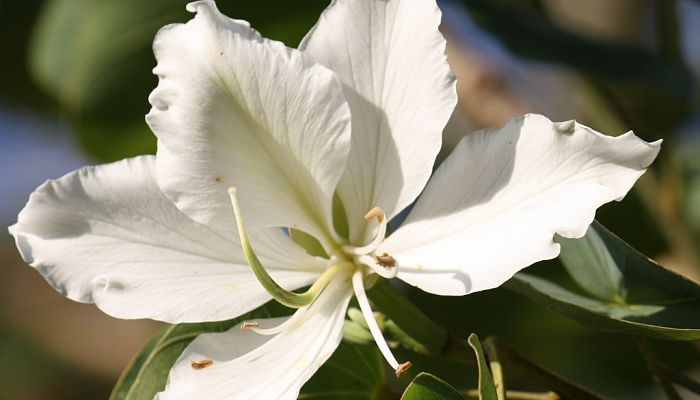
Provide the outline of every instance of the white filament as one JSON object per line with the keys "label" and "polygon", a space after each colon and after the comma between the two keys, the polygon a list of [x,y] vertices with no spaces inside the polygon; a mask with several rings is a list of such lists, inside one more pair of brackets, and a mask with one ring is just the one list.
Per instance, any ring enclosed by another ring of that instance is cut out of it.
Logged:
{"label": "white filament", "polygon": [[366,295],[363,282],[363,275],[362,271],[358,269],[353,275],[352,279],[354,292],[369,329],[381,353],[393,369],[398,370],[400,365],[394,356],[384,338],[379,328]]}

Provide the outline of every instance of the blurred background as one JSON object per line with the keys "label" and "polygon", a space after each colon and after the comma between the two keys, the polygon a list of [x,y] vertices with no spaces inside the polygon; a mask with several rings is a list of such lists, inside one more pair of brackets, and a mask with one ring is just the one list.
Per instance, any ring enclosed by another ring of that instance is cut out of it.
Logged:
{"label": "blurred background", "polygon": [[[660,158],[623,202],[606,206],[597,214],[602,223],[641,251],[693,280],[700,280],[700,44],[700,0],[444,0],[440,2],[449,62],[458,79],[459,103],[444,136],[445,153],[466,133],[480,128],[500,125],[514,116],[533,111],[559,121],[574,119],[613,136],[632,129],[645,140],[665,139]],[[155,139],[143,120],[149,108],[147,96],[156,85],[151,42],[159,26],[189,19],[181,0],[0,0],[0,226],[14,223],[30,192],[45,180],[58,177],[78,167],[155,151]],[[22,262],[8,233],[0,236],[0,399],[106,399],[119,374],[146,339],[161,326],[156,322],[114,320],[90,305],[73,303],[54,291],[39,274]],[[498,334],[536,360],[613,398],[653,398],[660,395],[633,345],[621,336],[596,332],[528,302],[503,288],[462,298],[440,298],[413,291],[408,294],[433,317],[458,332],[478,332],[481,337]],[[295,47],[329,1],[219,0],[218,6],[225,14],[248,21],[265,35]],[[654,343],[664,361],[690,373],[700,374],[700,351],[697,343],[659,343]],[[557,261],[534,266],[556,277]]]}

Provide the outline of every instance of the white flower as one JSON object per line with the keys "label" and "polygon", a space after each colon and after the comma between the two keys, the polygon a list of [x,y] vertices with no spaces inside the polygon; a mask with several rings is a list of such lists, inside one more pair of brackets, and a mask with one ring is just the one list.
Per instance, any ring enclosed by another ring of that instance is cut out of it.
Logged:
{"label": "white flower", "polygon": [[[505,127],[467,134],[428,182],[441,141],[441,132],[456,102],[454,82],[444,55],[445,42],[438,30],[441,14],[432,0],[335,0],[297,50],[262,37],[246,23],[221,16],[212,1],[192,2],[187,9],[197,13],[190,22],[163,27],[154,41],[159,83],[149,99],[153,107],[146,119],[158,138],[158,155],[137,157],[106,165],[84,168],[38,187],[10,230],[24,259],[38,269],[55,288],[73,300],[94,303],[110,315],[123,318],[152,318],[173,323],[230,319],[258,307],[273,297],[300,309],[289,319],[262,320],[244,325],[259,333],[243,332],[237,327],[226,333],[201,335],[189,346],[171,372],[168,386],[159,399],[291,399],[334,350],[341,339],[345,310],[354,291],[384,357],[400,373],[404,367],[394,358],[377,328],[363,288],[366,278],[393,276],[436,295],[462,295],[495,287],[529,264],[558,256],[553,234],[582,237],[600,204],[621,199],[658,153],[660,142],[648,144],[630,133],[610,138],[574,122],[554,123],[537,114],[511,120]],[[319,240],[329,258],[311,256],[279,228],[308,232]],[[423,193],[401,227],[385,239],[386,223]],[[333,217],[334,193],[344,208],[349,233],[337,232]],[[191,361],[213,359],[212,366],[194,371]],[[316,282],[304,295],[288,292]]]}

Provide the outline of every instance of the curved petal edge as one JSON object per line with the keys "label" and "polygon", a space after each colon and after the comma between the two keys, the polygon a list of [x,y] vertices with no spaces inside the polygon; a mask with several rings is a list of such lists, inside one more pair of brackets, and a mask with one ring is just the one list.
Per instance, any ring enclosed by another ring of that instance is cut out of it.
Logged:
{"label": "curved petal edge", "polygon": [[465,136],[436,172],[405,222],[379,249],[393,255],[399,263],[399,278],[426,291],[443,295],[462,295],[499,286],[520,270],[538,261],[554,258],[560,253],[559,245],[553,241],[555,233],[570,238],[582,237],[594,218],[596,209],[607,202],[622,199],[659,153],[661,141],[647,143],[629,132],[616,137],[607,136],[574,121],[554,123],[542,115],[530,114],[510,121],[501,128],[482,130]]}
{"label": "curved petal edge", "polygon": [[306,231],[322,239],[332,236],[331,207],[334,190],[345,166],[350,146],[350,112],[337,77],[332,71],[311,61],[298,50],[289,48],[280,42],[265,39],[245,21],[230,19],[219,12],[212,0],[189,3],[187,9],[197,14],[187,23],[166,26],[158,32],[153,45],[157,63],[154,73],[159,77],[158,85],[148,98],[153,107],[145,119],[158,138],[156,170],[159,186],[178,208],[193,219],[228,234],[235,232],[235,223],[227,192],[228,187],[236,186],[248,227],[291,227]]}

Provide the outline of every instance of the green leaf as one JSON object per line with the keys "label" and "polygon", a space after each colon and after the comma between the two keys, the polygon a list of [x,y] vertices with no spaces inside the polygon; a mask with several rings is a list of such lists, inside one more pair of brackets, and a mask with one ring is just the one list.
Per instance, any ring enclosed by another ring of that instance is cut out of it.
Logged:
{"label": "green leaf", "polygon": [[164,389],[170,369],[187,345],[201,333],[212,332],[219,332],[227,330],[244,320],[256,318],[264,318],[288,314],[290,310],[274,302],[269,302],[264,306],[235,319],[220,322],[167,325],[146,343],[120,377],[111,394],[110,400],[152,400],[156,393]]}
{"label": "green leaf", "polygon": [[349,343],[344,341],[326,362],[303,387],[298,398],[303,399],[326,400],[377,400],[387,398],[384,383],[385,378],[383,360],[374,344],[368,346]]}
{"label": "green leaf", "polygon": [[468,344],[473,350],[476,356],[479,376],[478,383],[479,400],[498,400],[495,384],[482,350],[481,344],[477,335],[472,333],[468,338]]}
{"label": "green leaf", "polygon": [[464,397],[456,390],[451,386],[439,378],[429,373],[420,373],[409,385],[404,392],[400,400],[464,400]]}
{"label": "green leaf", "polygon": [[376,307],[375,309],[380,310],[399,327],[403,330],[406,335],[411,338],[414,343],[421,346],[411,346],[416,349],[421,348],[420,352],[430,352],[436,354],[440,354],[444,347],[447,339],[447,332],[443,327],[436,324],[411,302],[399,293],[397,291],[388,280],[380,279],[367,293],[370,299]]}
{"label": "green leaf", "polygon": [[561,259],[574,281],[583,289],[583,293],[578,293],[573,290],[536,276],[520,273],[510,280],[506,286],[553,310],[584,324],[601,330],[673,340],[700,340],[700,286],[689,280],[662,267],[637,251],[599,224],[595,222],[589,229],[585,237],[577,240],[561,239],[562,251]]}
{"label": "green leaf", "polygon": [[580,240],[576,239],[570,239],[559,236],[555,239],[562,247],[560,259],[570,276],[587,292],[595,298],[608,302],[624,301],[625,291],[622,272],[617,265],[624,262],[625,255],[623,247],[617,246],[607,247],[603,237],[597,233],[595,229],[590,229],[585,238]]}

